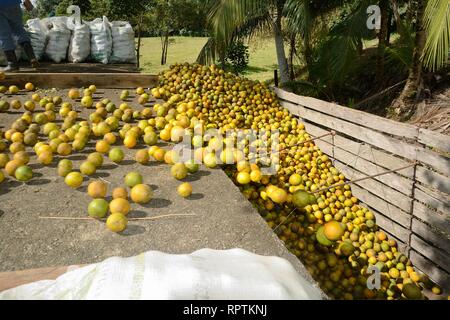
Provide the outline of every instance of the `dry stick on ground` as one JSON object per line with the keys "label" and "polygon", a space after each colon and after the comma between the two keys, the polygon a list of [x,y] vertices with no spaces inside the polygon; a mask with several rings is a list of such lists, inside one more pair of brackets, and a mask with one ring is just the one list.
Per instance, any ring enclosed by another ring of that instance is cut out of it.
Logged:
{"label": "dry stick on ground", "polygon": [[[161,215],[152,217],[136,218],[131,218],[127,220],[129,221],[147,221],[156,220],[164,218],[179,216],[196,216],[196,214],[168,214],[166,215]],[[89,217],[67,217],[47,216],[39,216],[39,219],[43,219],[62,220],[81,220],[94,221],[101,220],[99,221],[104,221],[107,219],[97,219]]]}

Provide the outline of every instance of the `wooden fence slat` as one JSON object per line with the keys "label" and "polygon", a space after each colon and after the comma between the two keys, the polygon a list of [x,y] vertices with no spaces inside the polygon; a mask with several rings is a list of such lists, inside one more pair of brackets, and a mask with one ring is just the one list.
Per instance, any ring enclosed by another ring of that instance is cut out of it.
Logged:
{"label": "wooden fence slat", "polygon": [[[407,164],[411,163],[401,158],[390,154],[382,150],[377,149],[368,144],[353,141],[338,134],[334,136],[334,143],[335,147],[338,147],[371,162],[388,169],[395,169],[399,167],[409,165]],[[306,120],[302,119],[307,132],[315,137],[323,135],[330,132],[317,126]],[[412,179],[414,174],[414,168],[408,168],[401,171],[401,175]],[[320,139],[331,144],[333,143],[333,139],[331,136]]]}
{"label": "wooden fence slat", "polygon": [[431,260],[441,268],[450,273],[450,255],[439,249],[431,246],[415,235],[412,235],[411,242],[411,247],[422,254],[425,257]]}
{"label": "wooden fence slat", "polygon": [[[409,213],[412,203],[412,199],[393,189],[373,179],[368,179],[370,180],[366,180],[355,183],[363,188],[380,197],[392,204]],[[335,165],[349,180],[353,180],[365,176],[362,173],[351,168],[336,160]]]}
{"label": "wooden fence slat", "polygon": [[416,199],[433,208],[445,214],[450,214],[450,197],[444,195],[418,184],[416,184],[415,199]]}
{"label": "wooden fence slat", "polygon": [[433,281],[441,286],[446,292],[450,292],[450,275],[443,270],[435,266],[433,262],[427,259],[417,252],[415,250],[411,250],[410,259],[416,267],[430,277]]}
{"label": "wooden fence slat", "polygon": [[419,131],[418,137],[418,141],[426,145],[440,150],[446,152],[450,152],[450,137],[447,135],[442,134],[437,132],[426,129],[420,128]]}
{"label": "wooden fence slat", "polygon": [[450,214],[441,214],[428,208],[428,207],[417,201],[414,201],[413,215],[423,221],[435,227],[444,232],[448,232],[450,229]]}
{"label": "wooden fence slat", "polygon": [[417,160],[425,164],[430,166],[437,171],[438,171],[446,175],[450,175],[449,169],[450,167],[450,158],[440,155],[435,152],[434,151],[422,148],[417,148]]}
{"label": "wooden fence slat", "polygon": [[293,102],[295,104],[299,104],[318,111],[367,127],[395,135],[410,138],[416,138],[418,134],[418,128],[412,125],[397,122],[361,111],[342,106],[328,102],[309,97],[301,96],[279,89],[275,89],[279,98]]}
{"label": "wooden fence slat", "polygon": [[[368,161],[339,148],[332,148],[332,146],[326,142],[315,140],[316,144],[321,150],[323,152],[337,160],[367,175],[374,175],[387,170]],[[413,181],[403,177],[395,173],[392,173],[374,178],[374,179],[391,187],[407,196],[412,196],[412,189]]]}
{"label": "wooden fence slat", "polygon": [[436,172],[430,170],[421,166],[417,166],[416,177],[418,181],[438,190],[450,195],[450,178],[447,177]]}
{"label": "wooden fence slat", "polygon": [[125,88],[135,88],[141,86],[146,88],[150,88],[156,86],[158,82],[158,76],[154,75],[137,73],[19,73],[8,75],[6,82],[21,86],[28,82],[31,82],[40,88],[58,88],[85,87],[94,84],[99,88],[117,88],[121,89]]}
{"label": "wooden fence slat", "polygon": [[65,273],[78,267],[82,267],[85,265],[80,265],[78,266],[49,267],[47,268],[31,269],[18,271],[0,272],[0,292],[15,287],[33,282],[45,280],[54,280]]}
{"label": "wooden fence slat", "polygon": [[409,231],[405,228],[395,222],[384,216],[384,215],[370,207],[371,211],[375,214],[376,220],[377,225],[391,234],[396,235],[394,236],[403,242],[406,243],[409,241]]}
{"label": "wooden fence slat", "polygon": [[381,213],[388,218],[404,227],[409,228],[410,221],[410,217],[408,213],[403,211],[385,200],[374,195],[369,191],[355,184],[351,186],[352,192],[359,200],[365,203],[374,209]]}
{"label": "wooden fence slat", "polygon": [[297,105],[296,107],[297,111],[295,113],[294,106],[292,106],[294,114],[311,121],[325,126],[332,129],[373,145],[386,150],[390,152],[404,157],[408,159],[416,159],[416,147],[403,141],[399,140],[378,132],[331,116]]}
{"label": "wooden fence slat", "polygon": [[[335,127],[331,127],[329,122],[322,121],[320,115],[315,114],[312,120],[310,114],[306,112],[302,115],[302,111],[306,109],[305,107],[297,105],[287,101],[281,101],[281,104],[289,109],[291,113],[305,119],[344,133],[357,139],[368,143],[397,155],[404,157],[404,158],[413,160],[416,159],[425,164],[431,166],[438,171],[445,174],[449,173],[450,163],[450,159],[431,150],[425,149],[419,146],[414,146],[405,142],[392,138],[387,141],[383,140],[383,144],[373,142],[374,139],[367,138],[361,139],[356,132],[355,127],[351,127],[347,130],[342,131]],[[407,150],[397,150],[391,144],[395,144],[395,140],[402,145],[408,145]],[[368,131],[373,132],[377,138],[381,136],[385,138],[386,136],[374,131]],[[364,138],[369,133],[365,130],[363,130]],[[338,121],[338,125],[342,125],[342,122]],[[398,125],[401,123],[395,123]],[[362,127],[360,128],[364,129],[366,128]],[[415,155],[413,149],[415,149]]]}
{"label": "wooden fence slat", "polygon": [[[370,162],[361,158],[351,154],[339,148],[335,148],[334,154],[336,159],[362,172],[367,175],[373,175],[381,173],[387,170]],[[413,181],[403,177],[395,173],[391,173],[377,177],[375,179],[408,196],[412,196],[412,189]]]}
{"label": "wooden fence slat", "polygon": [[413,217],[412,226],[412,230],[415,234],[419,236],[425,240],[433,244],[437,247],[443,250],[447,253],[450,253],[450,239],[448,235],[446,236],[437,232],[437,231],[431,229],[429,226]]}

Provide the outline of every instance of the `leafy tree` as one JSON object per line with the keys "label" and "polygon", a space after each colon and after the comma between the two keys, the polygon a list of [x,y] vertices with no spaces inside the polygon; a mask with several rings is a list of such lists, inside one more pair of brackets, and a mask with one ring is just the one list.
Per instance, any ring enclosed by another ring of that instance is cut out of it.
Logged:
{"label": "leafy tree", "polygon": [[60,1],[54,0],[38,0],[36,4],[36,8],[38,16],[38,17],[43,18],[48,17],[49,14],[54,11],[57,6],[59,2]]}
{"label": "leafy tree", "polygon": [[[412,54],[407,81],[403,90],[399,97],[393,105],[391,109],[395,116],[401,119],[408,119],[415,112],[413,101],[420,97],[423,78],[423,68],[432,71],[436,71],[444,67],[449,62],[450,42],[450,7],[447,0],[425,0],[416,2],[414,7],[415,27],[415,32],[414,47]],[[401,24],[398,12],[399,5],[397,0],[391,0],[398,24]]]}
{"label": "leafy tree", "polygon": [[147,12],[145,25],[148,30],[152,31],[153,34],[157,34],[161,40],[162,51],[161,60],[161,65],[166,65],[169,45],[169,36],[185,27],[186,27],[185,18],[187,12],[192,12],[193,0],[154,0],[149,6],[149,11]]}
{"label": "leafy tree", "polygon": [[247,66],[249,62],[249,50],[247,46],[241,40],[237,40],[231,44],[228,48],[225,57],[226,63],[230,65],[233,72],[237,74],[241,73]]}

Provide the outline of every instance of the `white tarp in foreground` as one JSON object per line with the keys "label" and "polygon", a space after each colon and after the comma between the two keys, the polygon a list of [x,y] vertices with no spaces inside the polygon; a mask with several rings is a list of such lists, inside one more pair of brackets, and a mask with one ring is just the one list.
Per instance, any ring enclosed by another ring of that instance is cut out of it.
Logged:
{"label": "white tarp in foreground", "polygon": [[241,249],[235,249],[222,251],[207,249],[201,249],[190,254],[176,255],[153,251],[147,252],[134,257],[126,258],[113,257],[102,262],[71,271],[54,280],[46,280],[20,286],[0,293],[0,299],[176,299],[227,300],[234,299],[238,300],[297,299],[322,299],[320,291],[300,275],[287,260],[277,257],[268,257],[257,255]]}

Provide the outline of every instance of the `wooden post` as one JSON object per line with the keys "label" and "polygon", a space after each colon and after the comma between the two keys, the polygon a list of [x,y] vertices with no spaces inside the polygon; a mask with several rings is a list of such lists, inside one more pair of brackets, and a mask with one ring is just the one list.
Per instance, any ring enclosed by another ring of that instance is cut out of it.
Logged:
{"label": "wooden post", "polygon": [[278,87],[279,85],[278,75],[278,71],[276,68],[274,71],[274,77],[275,87]]}
{"label": "wooden post", "polygon": [[139,70],[140,66],[140,57],[141,39],[141,32],[143,20],[143,14],[141,14],[139,19],[138,28],[138,42],[136,50],[137,58],[137,67]]}

